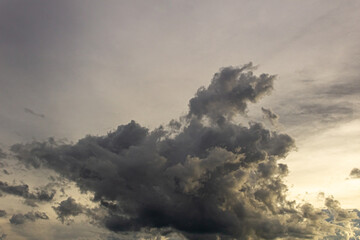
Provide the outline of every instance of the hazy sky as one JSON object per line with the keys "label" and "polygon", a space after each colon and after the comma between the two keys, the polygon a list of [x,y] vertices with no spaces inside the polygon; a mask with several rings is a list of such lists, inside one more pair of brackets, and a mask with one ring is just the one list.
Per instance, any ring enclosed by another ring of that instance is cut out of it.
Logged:
{"label": "hazy sky", "polygon": [[[351,239],[351,230],[346,237],[335,227],[330,227],[317,218],[301,229],[295,229],[296,224],[285,226],[286,215],[278,218],[280,205],[290,211],[286,201],[296,200],[297,215],[307,218],[304,210],[308,203],[332,213],[337,211],[350,216],[332,224],[351,226],[358,224],[349,212],[334,206],[336,198],[344,209],[360,209],[360,173],[352,170],[360,167],[360,2],[355,0],[267,1],[121,1],[103,0],[51,1],[0,0],[0,149],[0,239],[140,239],[145,236],[157,236],[163,239],[217,239],[264,239],[323,238],[326,231],[337,234],[338,239]],[[170,209],[185,209],[198,206],[188,196],[199,197],[201,191],[225,198],[221,214],[218,202],[197,200],[208,207],[201,215],[183,215]],[[228,174],[221,175],[218,169],[227,169],[228,164],[240,164],[231,176],[239,187],[219,190],[230,181]],[[236,212],[238,198],[245,210],[244,216]],[[207,172],[220,177],[216,180],[203,179]],[[265,189],[270,192],[270,182],[279,186],[265,197]],[[176,189],[170,186],[170,178],[177,178]],[[289,174],[282,173],[284,164],[288,165]],[[285,228],[276,229],[271,226],[276,222]],[[192,225],[183,225],[184,221],[199,222]],[[247,226],[251,231],[239,230],[240,226]],[[143,187],[156,189],[147,192]],[[163,203],[163,209],[154,203]],[[258,189],[256,193],[246,189]],[[110,177],[102,176],[107,171]]]}

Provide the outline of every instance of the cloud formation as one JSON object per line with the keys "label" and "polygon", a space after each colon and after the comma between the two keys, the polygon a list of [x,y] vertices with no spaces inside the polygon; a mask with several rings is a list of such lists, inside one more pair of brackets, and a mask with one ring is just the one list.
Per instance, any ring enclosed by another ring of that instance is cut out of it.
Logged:
{"label": "cloud formation", "polygon": [[[261,122],[251,122],[246,126],[233,122],[233,116],[246,114],[248,103],[255,103],[262,97],[270,93],[273,88],[274,76],[266,74],[254,75],[252,64],[247,64],[242,67],[231,67],[223,68],[215,74],[210,85],[199,89],[195,97],[189,101],[189,113],[178,121],[173,120],[166,126],[161,126],[152,131],[132,121],[103,136],[87,136],[74,144],[58,143],[52,139],[46,142],[36,142],[14,145],[10,148],[21,162],[32,167],[53,169],[61,175],[75,182],[81,191],[94,193],[93,200],[108,211],[104,217],[97,219],[100,224],[115,232],[140,231],[144,229],[170,229],[175,232],[179,232],[189,239],[239,239],[314,238],[326,234],[335,235],[341,228],[326,221],[329,215],[307,204],[298,206],[292,201],[286,199],[287,187],[282,180],[288,173],[287,166],[277,161],[284,158],[295,146],[294,141],[289,135],[268,130]],[[65,221],[68,217],[80,214],[84,209],[70,197],[54,209],[61,221]],[[341,212],[333,203],[329,202],[327,207]]]}
{"label": "cloud formation", "polygon": [[7,155],[0,147],[0,159],[3,159],[7,157]]}
{"label": "cloud formation", "polygon": [[36,211],[37,212],[29,212],[25,214],[20,214],[22,213],[16,214],[15,214],[9,219],[10,223],[16,225],[20,225],[25,223],[29,221],[31,221],[33,222],[39,219],[46,220],[50,219],[49,218],[44,212],[40,212]]}
{"label": "cloud formation", "polygon": [[0,217],[4,217],[8,214],[7,213],[5,210],[0,210]]}
{"label": "cloud formation", "polygon": [[241,67],[228,67],[221,69],[221,71],[215,74],[210,85],[206,88],[202,87],[198,89],[196,96],[189,101],[189,117],[195,116],[201,118],[205,116],[214,121],[223,121],[224,118],[230,119],[237,114],[244,114],[247,107],[248,102],[256,103],[263,96],[270,93],[273,88],[274,75],[262,74],[259,76],[255,76],[251,70],[255,69],[251,62]]}
{"label": "cloud formation", "polygon": [[272,125],[273,125],[277,124],[279,117],[279,116],[270,109],[267,109],[262,107],[261,109],[264,116],[264,118],[268,119]]}
{"label": "cloud formation", "polygon": [[11,185],[6,182],[4,182],[0,181],[0,194],[1,192],[24,198],[25,200],[32,201],[38,201],[38,202],[42,201],[47,202],[51,201],[54,197],[56,192],[56,190],[52,189],[50,189],[46,186],[41,188],[37,188],[35,192],[30,192],[29,187],[27,184],[14,185]]}
{"label": "cloud formation", "polygon": [[76,216],[84,212],[84,207],[80,204],[76,203],[76,202],[72,197],[68,197],[68,198],[60,203],[57,207],[53,207],[54,210],[58,216],[58,219],[63,223],[70,220],[68,218]]}
{"label": "cloud formation", "polygon": [[356,168],[353,168],[350,173],[350,177],[355,178],[360,178],[360,169]]}

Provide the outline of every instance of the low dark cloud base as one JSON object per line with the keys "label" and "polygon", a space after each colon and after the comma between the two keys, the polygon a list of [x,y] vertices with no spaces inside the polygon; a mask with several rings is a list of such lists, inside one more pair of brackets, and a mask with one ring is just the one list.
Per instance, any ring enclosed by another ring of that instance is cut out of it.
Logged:
{"label": "low dark cloud base", "polygon": [[[336,223],[343,220],[333,219],[332,223],[326,220],[332,213],[318,210],[309,205],[298,206],[293,202],[286,199],[287,188],[283,181],[288,172],[287,166],[277,161],[284,158],[294,147],[294,141],[289,135],[267,130],[262,123],[251,122],[246,126],[233,122],[233,116],[245,114],[249,103],[256,103],[264,96],[271,93],[275,77],[267,74],[254,76],[252,64],[248,64],[242,67],[228,67],[215,74],[210,85],[199,89],[195,97],[190,100],[188,113],[178,121],[173,120],[166,126],[162,126],[152,131],[133,121],[104,136],[88,136],[80,140],[75,144],[65,144],[52,141],[13,145],[11,149],[20,161],[29,166],[50,168],[76,183],[82,192],[92,192],[94,196],[93,201],[99,203],[108,213],[97,221],[112,231],[140,231],[145,228],[170,229],[180,232],[190,239],[239,239],[314,238],[325,234],[336,235],[340,231]],[[85,210],[70,197],[54,209],[62,222],[69,216],[76,216]],[[339,207],[332,211],[338,213]]]}

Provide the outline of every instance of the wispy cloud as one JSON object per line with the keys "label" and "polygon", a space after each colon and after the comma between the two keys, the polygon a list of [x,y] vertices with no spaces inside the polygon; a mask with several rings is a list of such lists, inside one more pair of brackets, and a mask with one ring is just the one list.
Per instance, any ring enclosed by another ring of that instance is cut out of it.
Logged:
{"label": "wispy cloud", "polygon": [[43,114],[37,113],[32,110],[28,108],[24,108],[24,110],[25,112],[30,114],[34,116],[40,117],[41,118],[45,118],[45,115]]}

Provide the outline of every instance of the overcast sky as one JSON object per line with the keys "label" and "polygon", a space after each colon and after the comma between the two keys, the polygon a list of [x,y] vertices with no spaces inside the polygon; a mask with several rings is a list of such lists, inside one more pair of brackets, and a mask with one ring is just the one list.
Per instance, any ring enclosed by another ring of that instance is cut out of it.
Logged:
{"label": "overcast sky", "polygon": [[[307,232],[308,225],[296,233],[293,226],[275,230],[269,225],[268,230],[258,227],[269,222],[286,221],[277,217],[280,211],[269,207],[269,200],[276,206],[289,204],[281,196],[301,204],[311,203],[317,208],[335,212],[330,202],[338,200],[343,209],[360,209],[360,171],[351,171],[360,167],[360,2],[355,0],[267,1],[145,1],[79,0],[75,1],[15,0],[0,0],[0,149],[0,211],[0,239],[126,239],[140,239],[146,235],[167,239],[234,238],[241,239],[325,237],[323,233]],[[228,209],[237,209],[234,199],[240,198],[244,208],[255,210],[244,215],[261,219],[270,211],[274,216],[255,223],[236,213],[238,223],[221,229],[220,224],[227,224],[233,212],[219,213],[212,208],[219,203],[204,202],[209,205],[202,216],[179,216],[170,203],[159,210],[155,202],[161,202],[160,192],[169,199],[183,203],[179,210],[196,206],[187,197],[193,193],[198,197],[202,184],[212,187],[213,194],[227,198]],[[236,158],[248,164],[240,164],[232,177],[238,178],[242,196],[217,190],[228,181],[226,176],[203,184],[205,172],[219,173],[215,170],[237,162]],[[266,181],[276,183],[277,179],[286,185],[263,201],[266,211],[259,205],[255,206],[250,196],[261,202],[259,195],[243,189],[250,186],[264,190]],[[182,195],[170,187],[170,178],[179,178]],[[272,166],[269,175],[262,174],[258,186],[254,176],[266,166]],[[339,239],[351,239],[350,229],[344,236],[337,228],[330,228]],[[101,163],[104,159],[119,167],[116,174],[110,171],[115,168]],[[210,224],[184,225],[184,221],[199,222],[207,220]],[[228,140],[233,139],[252,139],[260,137],[267,143],[248,140]],[[347,211],[349,223],[338,221],[347,226],[355,221]],[[101,171],[107,171],[117,177],[105,178]],[[142,209],[144,204],[140,198],[155,204]],[[139,194],[143,186],[156,190]],[[287,165],[289,174],[282,173],[282,163]],[[270,139],[264,140],[268,128],[272,132]],[[238,230],[240,226],[248,226],[252,231]],[[160,124],[168,134],[160,135]],[[223,88],[222,81],[232,83]],[[193,183],[198,176],[200,186]],[[251,94],[243,89],[254,88]],[[217,157],[226,163],[216,162]]]}

